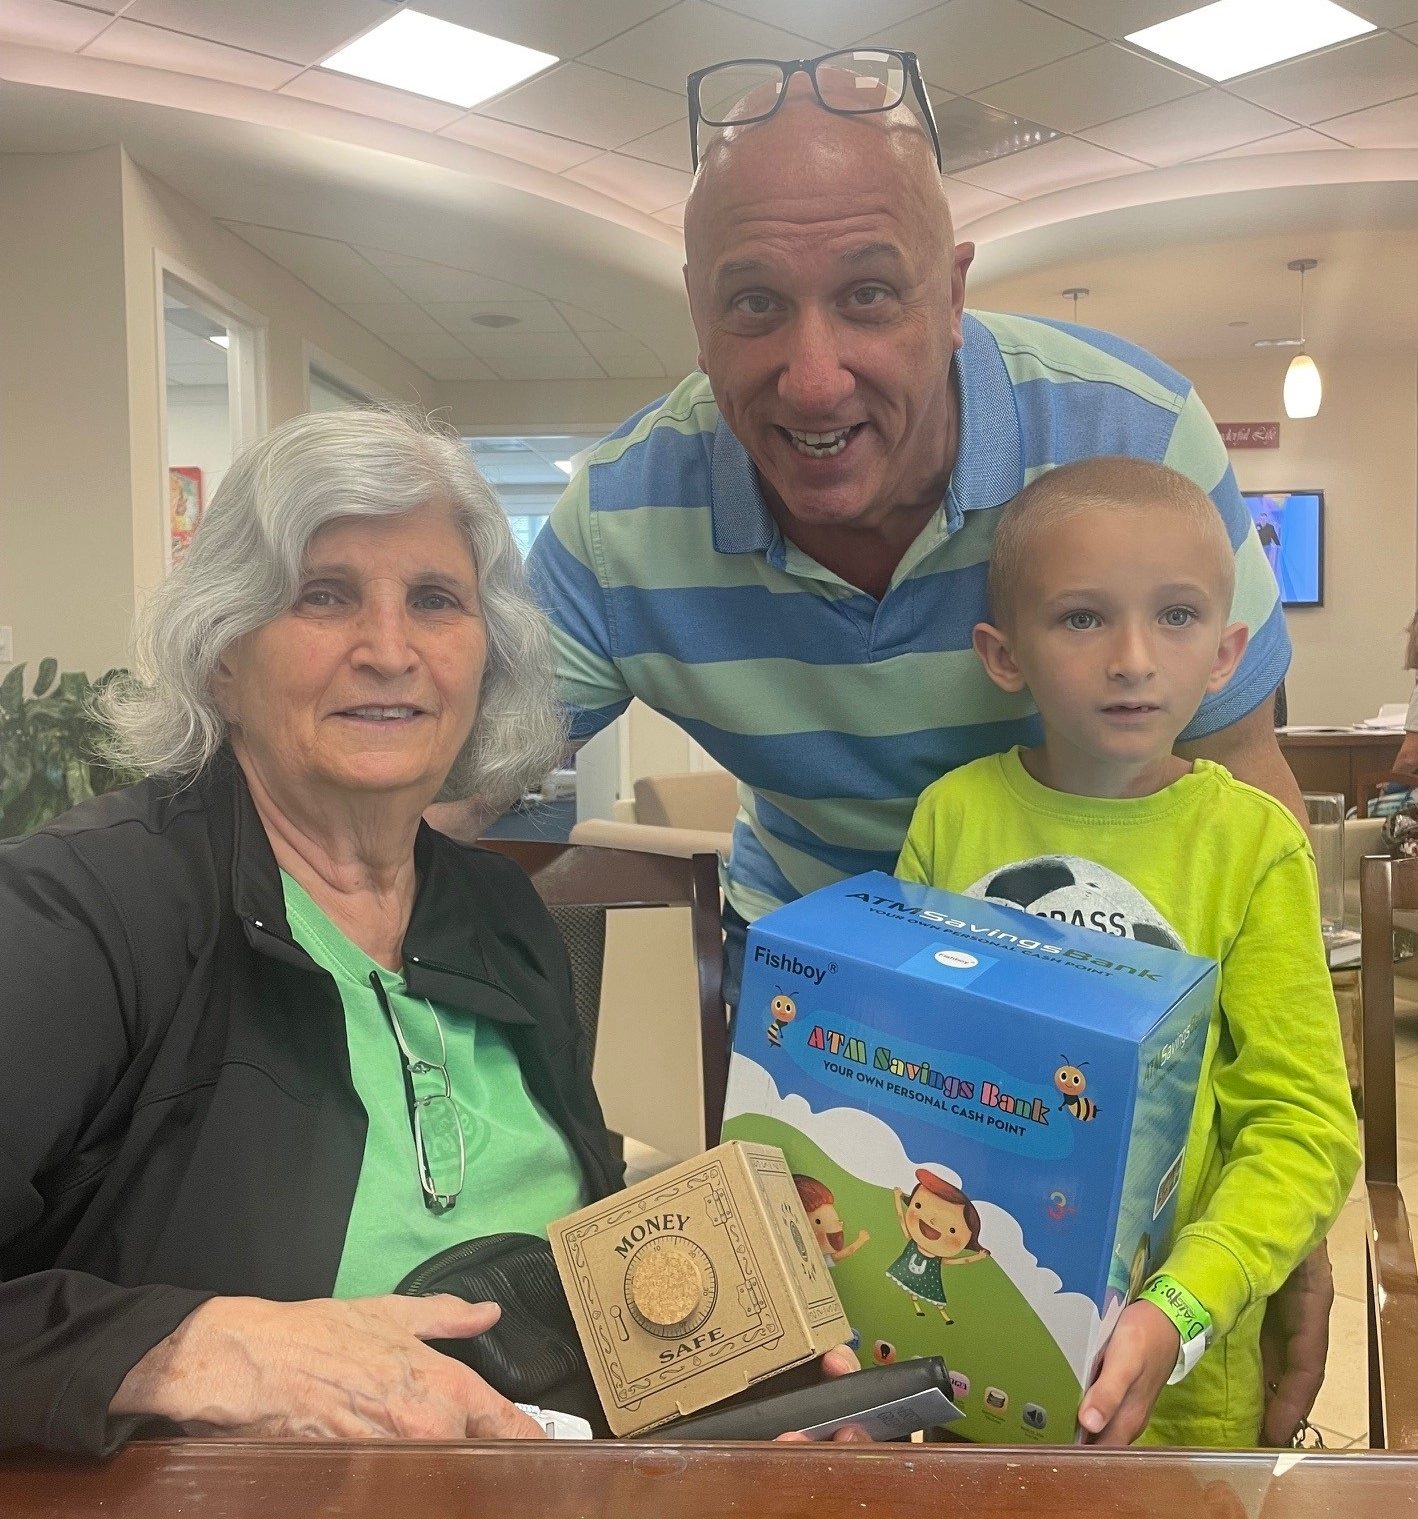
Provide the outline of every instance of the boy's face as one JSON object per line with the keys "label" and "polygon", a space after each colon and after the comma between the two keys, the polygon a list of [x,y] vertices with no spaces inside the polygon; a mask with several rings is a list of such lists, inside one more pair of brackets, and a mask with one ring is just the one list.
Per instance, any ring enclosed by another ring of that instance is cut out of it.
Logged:
{"label": "boy's face", "polygon": [[975,645],[993,679],[1006,690],[1029,689],[1049,734],[1050,751],[1060,746],[1078,760],[1112,768],[1141,766],[1168,754],[1208,692],[1221,689],[1232,674],[1246,645],[1245,624],[1228,625],[1229,591],[1217,550],[1198,544],[1195,528],[1175,508],[1141,506],[1136,510],[1087,510],[1040,530],[1032,541],[1030,562],[1016,587],[1010,629],[977,628]]}

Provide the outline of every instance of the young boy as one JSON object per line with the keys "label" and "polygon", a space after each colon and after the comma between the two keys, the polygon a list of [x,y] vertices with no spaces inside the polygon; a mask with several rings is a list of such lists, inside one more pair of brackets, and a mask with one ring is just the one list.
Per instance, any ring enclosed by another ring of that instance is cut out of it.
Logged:
{"label": "young boy", "polygon": [[1327,1234],[1359,1167],[1356,1129],[1323,947],[1313,859],[1302,828],[1283,805],[1208,760],[1181,760],[1172,749],[1207,693],[1222,688],[1240,662],[1246,626],[1228,622],[1234,582],[1234,559],[1221,517],[1197,485],[1163,466],[1107,457],[1062,467],[1039,478],[1004,510],[993,545],[988,587],[993,623],[975,627],[973,644],[991,679],[1006,692],[1028,691],[1042,716],[1044,744],[976,761],[935,782],[920,799],[897,867],[900,877],[979,897],[1004,866],[1018,862],[1016,906],[1030,902],[1044,877],[1075,882],[1068,920],[1174,945],[1218,961],[1221,970],[1189,1136],[1172,1249],[1161,1270],[1122,1315],[1078,1417],[1089,1437],[1108,1444],[1146,1443],[1233,1446],[1256,1445],[1264,1409],[1259,1335],[1266,1299]]}

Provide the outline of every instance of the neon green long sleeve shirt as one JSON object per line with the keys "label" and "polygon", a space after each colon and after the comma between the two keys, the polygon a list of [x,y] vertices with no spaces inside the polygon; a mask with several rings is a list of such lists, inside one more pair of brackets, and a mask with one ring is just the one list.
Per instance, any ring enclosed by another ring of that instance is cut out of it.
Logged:
{"label": "neon green long sleeve shirt", "polygon": [[1103,868],[1072,873],[1086,883],[1070,898],[1053,895],[1039,908],[1087,926],[1125,934],[1137,912],[1118,911],[1129,882],[1190,952],[1218,961],[1220,972],[1185,1158],[1173,1248],[1163,1267],[1208,1307],[1216,1338],[1192,1374],[1160,1396],[1143,1442],[1243,1446],[1256,1444],[1264,1407],[1259,1335],[1266,1300],[1331,1228],[1359,1167],[1357,1134],[1321,933],[1314,861],[1302,829],[1284,806],[1208,760],[1161,792],[1137,799],[1094,798],[1057,792],[1032,779],[1015,751],[965,765],[926,790],[919,802],[896,870],[899,877],[978,897],[1001,866],[1045,856],[1068,856]]}

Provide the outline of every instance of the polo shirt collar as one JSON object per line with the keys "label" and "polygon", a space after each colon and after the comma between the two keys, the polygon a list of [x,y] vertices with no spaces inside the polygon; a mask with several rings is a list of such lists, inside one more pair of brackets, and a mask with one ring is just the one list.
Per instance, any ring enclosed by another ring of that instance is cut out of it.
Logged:
{"label": "polo shirt collar", "polygon": [[[962,523],[964,512],[997,507],[1012,499],[1023,487],[1023,450],[1012,384],[995,338],[984,324],[966,312],[963,319],[963,343],[954,361],[960,400],[960,437],[957,458],[944,507],[948,532],[954,533]],[[779,538],[777,526],[764,502],[755,468],[747,452],[720,415],[713,436],[710,477],[712,535],[715,551],[724,554],[768,553]]]}
{"label": "polo shirt collar", "polygon": [[960,438],[946,503],[948,526],[953,533],[959,526],[965,512],[999,507],[1017,495],[1024,485],[1023,448],[1012,382],[994,336],[982,322],[966,312],[963,319],[963,343],[955,361],[960,403]]}

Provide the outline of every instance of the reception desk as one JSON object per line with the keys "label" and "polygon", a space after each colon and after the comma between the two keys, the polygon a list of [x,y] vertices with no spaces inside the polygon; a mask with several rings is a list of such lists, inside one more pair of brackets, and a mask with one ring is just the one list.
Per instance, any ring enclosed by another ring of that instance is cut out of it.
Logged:
{"label": "reception desk", "polygon": [[1389,773],[1404,734],[1353,728],[1293,733],[1277,730],[1279,745],[1303,792],[1343,793],[1347,806],[1358,806],[1361,798],[1372,792],[1378,780]]}
{"label": "reception desk", "polygon": [[0,1457],[0,1513],[7,1519],[166,1519],[187,1514],[237,1519],[451,1519],[474,1515],[510,1519],[715,1519],[921,1519],[929,1514],[987,1519],[1074,1519],[1303,1519],[1342,1513],[1346,1519],[1388,1519],[1411,1508],[1418,1485],[1418,1458],[1380,1454],[1096,1452],[1077,1449],[988,1449],[966,1446],[664,1446],[570,1443],[479,1445],[345,1444],[188,1441],[135,1443],[104,1464],[26,1455]]}

